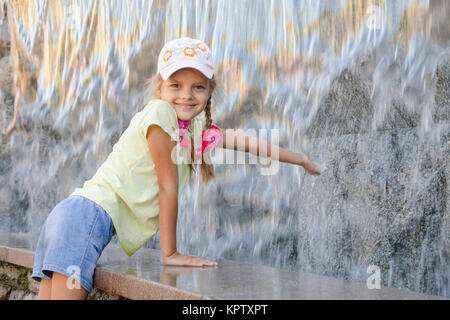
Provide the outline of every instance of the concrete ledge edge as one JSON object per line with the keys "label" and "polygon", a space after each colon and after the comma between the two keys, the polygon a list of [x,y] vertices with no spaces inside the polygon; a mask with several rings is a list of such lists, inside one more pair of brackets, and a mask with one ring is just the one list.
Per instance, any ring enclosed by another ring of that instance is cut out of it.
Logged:
{"label": "concrete ledge edge", "polygon": [[[144,279],[141,279],[130,275],[126,275],[115,272],[105,267],[97,267],[94,274],[94,287],[104,291],[110,293],[130,299],[135,300],[163,300],[167,299],[174,300],[207,300],[212,298],[192,293],[173,287],[163,284]],[[0,261],[9,263],[31,269],[33,268],[34,252],[29,250],[9,247],[0,245]]]}

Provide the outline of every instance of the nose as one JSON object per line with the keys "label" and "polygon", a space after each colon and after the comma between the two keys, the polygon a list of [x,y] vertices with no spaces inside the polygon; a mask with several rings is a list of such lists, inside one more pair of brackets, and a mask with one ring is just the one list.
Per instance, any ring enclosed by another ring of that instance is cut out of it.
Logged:
{"label": "nose", "polygon": [[184,88],[181,92],[181,98],[184,100],[191,100],[193,98],[191,89],[189,88]]}

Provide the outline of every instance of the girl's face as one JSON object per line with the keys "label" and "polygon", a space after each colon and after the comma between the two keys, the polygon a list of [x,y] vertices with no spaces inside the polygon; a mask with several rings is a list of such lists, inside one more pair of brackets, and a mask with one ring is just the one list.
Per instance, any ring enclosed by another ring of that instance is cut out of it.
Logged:
{"label": "girl's face", "polygon": [[162,81],[161,85],[157,93],[159,93],[160,99],[169,102],[174,108],[179,120],[191,120],[196,116],[203,111],[211,95],[209,81],[202,73],[195,69],[189,68],[185,68],[179,70],[171,75],[167,80]]}

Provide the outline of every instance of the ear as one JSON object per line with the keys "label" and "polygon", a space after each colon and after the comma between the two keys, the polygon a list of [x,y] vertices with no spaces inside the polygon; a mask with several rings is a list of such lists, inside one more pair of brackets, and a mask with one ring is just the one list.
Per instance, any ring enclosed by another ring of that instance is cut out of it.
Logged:
{"label": "ear", "polygon": [[161,86],[160,84],[157,88],[156,86],[154,93],[157,98],[160,98],[161,96]]}
{"label": "ear", "polygon": [[156,98],[160,98],[161,96],[161,89],[162,83],[163,81],[157,77],[153,79],[153,94]]}

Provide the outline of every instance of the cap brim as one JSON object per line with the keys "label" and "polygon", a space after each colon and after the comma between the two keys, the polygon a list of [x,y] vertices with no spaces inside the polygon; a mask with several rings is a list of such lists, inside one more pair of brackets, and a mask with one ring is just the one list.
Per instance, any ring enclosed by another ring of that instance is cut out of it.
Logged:
{"label": "cap brim", "polygon": [[186,68],[191,68],[195,69],[199,71],[203,74],[209,79],[213,79],[214,70],[208,68],[204,65],[194,60],[186,60],[184,61],[176,62],[169,66],[161,70],[160,69],[160,74],[163,80],[167,80],[172,74],[181,69]]}

